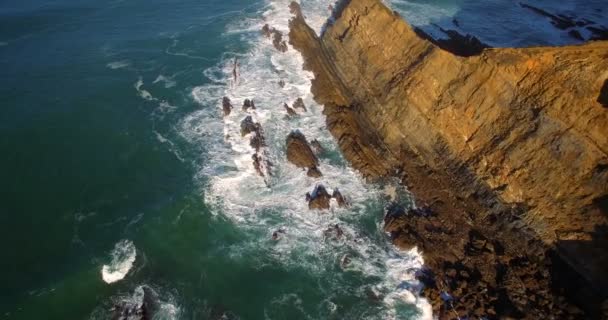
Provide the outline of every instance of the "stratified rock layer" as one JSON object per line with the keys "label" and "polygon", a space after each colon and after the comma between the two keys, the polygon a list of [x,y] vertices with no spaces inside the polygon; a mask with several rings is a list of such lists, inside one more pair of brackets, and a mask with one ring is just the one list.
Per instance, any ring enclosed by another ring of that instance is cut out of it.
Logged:
{"label": "stratified rock layer", "polygon": [[[377,0],[344,1],[335,12],[335,20],[319,38],[306,24],[297,4],[292,4],[290,42],[305,57],[305,67],[315,73],[312,91],[317,101],[325,105],[328,126],[348,160],[368,178],[399,175],[421,203],[427,203],[432,216],[400,217],[387,224],[397,244],[405,246],[415,244],[423,249],[427,264],[431,267],[437,291],[427,293],[440,317],[451,318],[455,309],[460,315],[572,318],[581,317],[575,307],[562,301],[566,294],[592,317],[600,316],[599,306],[605,298],[608,285],[607,265],[608,185],[608,110],[604,106],[608,68],[608,42],[598,42],[559,48],[487,49],[467,58],[452,54],[419,37],[409,25]],[[455,296],[453,311],[445,307],[438,298],[443,290]],[[463,291],[478,292],[465,299]],[[469,280],[453,272],[469,274]]]}

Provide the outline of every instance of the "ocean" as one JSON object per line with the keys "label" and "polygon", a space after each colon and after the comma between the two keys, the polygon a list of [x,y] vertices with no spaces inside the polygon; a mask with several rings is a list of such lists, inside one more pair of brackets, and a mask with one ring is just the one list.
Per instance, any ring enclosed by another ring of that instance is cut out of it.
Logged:
{"label": "ocean", "polygon": [[[391,195],[390,186],[368,183],[346,163],[325,124],[321,106],[315,103],[309,89],[313,74],[302,70],[302,57],[292,48],[280,53],[260,31],[265,23],[287,35],[290,0],[164,0],[39,0],[5,1],[0,1],[0,173],[1,319],[111,319],[119,307],[147,304],[150,319],[431,319],[430,304],[418,295],[422,285],[414,277],[424,262],[416,248],[405,252],[394,247],[381,227],[384,209]],[[511,1],[393,1],[388,3],[408,20],[435,35],[434,24],[445,25],[457,17],[461,29],[494,46],[567,44],[578,42],[541,19],[524,17]],[[286,161],[285,138],[293,129],[304,133],[309,141],[317,139],[325,150],[320,157],[321,178],[312,178]],[[262,125],[266,138],[264,157],[272,162],[272,176],[264,179],[253,169],[249,139],[240,135],[240,122],[248,115]],[[309,210],[304,196],[320,182],[331,191],[338,188],[351,204],[345,209],[336,205],[324,214]],[[330,0],[301,0],[308,23],[319,33],[329,14]],[[605,19],[601,1],[559,5],[559,10],[582,12],[593,19]],[[308,110],[288,119],[282,104],[292,104],[301,97]],[[229,116],[222,117],[222,97],[229,97],[235,108]],[[240,108],[245,99],[254,99],[257,109],[244,111]],[[405,191],[397,198],[407,207],[416,203]],[[239,77],[232,76],[236,60]],[[541,5],[558,5],[537,1]]]}

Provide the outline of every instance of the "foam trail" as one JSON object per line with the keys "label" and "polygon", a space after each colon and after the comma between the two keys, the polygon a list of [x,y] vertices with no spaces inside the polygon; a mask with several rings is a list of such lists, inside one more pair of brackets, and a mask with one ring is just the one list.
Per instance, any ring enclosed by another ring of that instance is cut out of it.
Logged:
{"label": "foam trail", "polygon": [[111,69],[116,70],[114,69],[119,69],[124,68],[130,66],[131,63],[127,60],[120,60],[122,61],[117,61],[108,63],[106,66]]}
{"label": "foam trail", "polygon": [[[211,81],[192,90],[192,96],[204,108],[185,117],[181,124],[183,136],[193,143],[199,143],[207,150],[207,157],[200,169],[199,176],[208,178],[205,186],[205,202],[210,205],[214,214],[223,215],[252,236],[238,245],[227,248],[227,254],[234,259],[247,257],[262,266],[271,258],[287,269],[304,269],[308,272],[331,279],[320,289],[330,293],[323,307],[330,312],[337,307],[331,296],[337,294],[348,282],[348,276],[354,274],[365,279],[374,279],[355,289],[364,297],[366,291],[376,292],[383,304],[383,312],[374,312],[372,319],[402,319],[398,309],[405,305],[417,311],[417,318],[432,319],[429,303],[418,296],[420,285],[413,275],[424,264],[418,251],[401,252],[388,243],[386,238],[377,239],[366,235],[359,222],[369,216],[381,214],[385,196],[383,190],[367,183],[342,159],[337,145],[326,128],[321,106],[314,101],[310,91],[312,73],[303,70],[303,57],[290,46],[284,54],[274,48],[271,40],[262,36],[260,30],[266,23],[288,36],[289,0],[273,0],[268,2],[261,19],[239,19],[229,26],[226,34],[240,34],[250,47],[247,53],[226,53],[219,64],[206,70],[203,74]],[[305,172],[286,161],[285,138],[294,129],[300,130],[310,140],[317,139],[328,151],[320,159],[321,178],[309,178]],[[256,151],[249,145],[249,136],[241,137],[239,124],[247,115],[262,125],[266,140],[265,156],[272,164],[272,175],[266,182],[254,169],[251,156]],[[320,182],[330,191],[338,187],[351,204],[350,208],[341,208],[332,200],[330,213],[322,214],[309,210],[304,195],[315,187]],[[330,12],[328,0],[301,1],[304,13],[313,28],[319,33]],[[292,105],[297,98],[302,98],[309,111],[298,111],[301,115],[287,119],[283,104]],[[222,99],[226,95],[235,106],[230,115],[222,118]],[[254,99],[257,109],[244,111],[240,108],[245,99]],[[236,57],[239,62],[238,84],[233,83],[233,62]],[[281,296],[274,300],[278,304],[285,299],[297,300],[297,296]],[[281,229],[279,242],[270,240],[272,233]],[[332,234],[334,225],[339,225],[343,233],[339,236]],[[378,223],[375,233],[382,234],[382,225]],[[331,271],[337,264],[343,271]]]}
{"label": "foam trail", "polygon": [[101,274],[104,281],[109,284],[122,280],[128,273],[133,266],[136,259],[137,253],[136,248],[132,241],[128,240],[120,240],[115,246],[111,254],[112,259],[110,264],[102,266]]}

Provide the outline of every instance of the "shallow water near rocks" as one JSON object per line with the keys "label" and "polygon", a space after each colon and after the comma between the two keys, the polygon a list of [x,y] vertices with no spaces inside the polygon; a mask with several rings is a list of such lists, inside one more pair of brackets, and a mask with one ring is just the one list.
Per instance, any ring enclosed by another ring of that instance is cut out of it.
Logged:
{"label": "shallow water near rocks", "polygon": [[[109,319],[117,305],[141,306],[148,298],[153,300],[154,319],[417,319],[430,317],[428,304],[417,296],[419,285],[413,276],[423,262],[417,251],[402,252],[392,246],[381,228],[386,200],[384,189],[367,183],[346,163],[326,128],[321,108],[309,94],[311,74],[302,70],[302,58],[292,47],[282,54],[259,31],[265,23],[287,34],[288,0],[258,1],[192,1],[173,2],[129,0],[106,1],[34,0],[0,5],[0,93],[3,102],[0,111],[0,177],[3,182],[0,239],[2,244],[0,317],[7,319]],[[327,151],[320,156],[321,178],[315,179],[285,161],[285,137],[296,128],[310,140],[317,139]],[[262,125],[266,138],[265,157],[273,163],[271,177],[264,179],[253,170],[249,137],[240,136],[240,122],[247,114]],[[331,191],[337,187],[352,205],[341,209],[334,201],[328,213],[309,211],[304,198],[320,182]],[[308,22],[319,31],[329,14],[330,0],[308,0],[301,3]],[[301,97],[308,110],[288,119],[282,103],[291,104]],[[448,16],[456,4],[435,1],[428,5]],[[229,96],[235,108],[228,117],[222,118],[221,99]],[[241,111],[244,99],[254,99],[257,110]],[[432,10],[421,13],[428,20],[444,17]],[[337,223],[344,234],[339,237],[331,231]],[[413,203],[406,193],[400,198],[405,206]],[[239,75],[235,81],[232,70],[237,59]],[[281,229],[279,241],[272,240],[272,233]]]}

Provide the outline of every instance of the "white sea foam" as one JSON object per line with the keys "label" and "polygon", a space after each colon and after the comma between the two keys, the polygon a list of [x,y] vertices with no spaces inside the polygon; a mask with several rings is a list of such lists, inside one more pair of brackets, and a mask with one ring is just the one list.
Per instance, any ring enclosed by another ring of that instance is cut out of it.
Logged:
{"label": "white sea foam", "polygon": [[[260,19],[236,21],[228,27],[227,33],[233,34],[243,33],[242,38],[250,43],[250,50],[246,54],[226,53],[219,64],[204,71],[204,75],[212,83],[192,89],[192,97],[204,108],[185,117],[182,122],[182,135],[192,142],[203,145],[208,154],[200,170],[199,176],[208,178],[204,195],[214,214],[220,214],[232,220],[238,227],[255,235],[262,234],[227,249],[227,254],[234,259],[248,258],[261,269],[267,261],[267,256],[250,254],[261,250],[288,269],[304,269],[314,274],[325,275],[332,266],[341,265],[342,270],[325,285],[327,291],[337,290],[349,273],[381,279],[359,289],[364,297],[364,290],[377,291],[385,305],[385,313],[373,316],[378,319],[397,318],[399,303],[417,307],[420,318],[428,319],[432,317],[428,303],[418,296],[419,283],[412,274],[422,266],[422,259],[418,251],[400,252],[388,243],[388,239],[377,239],[367,234],[356,221],[371,215],[381,215],[383,191],[372,185],[366,184],[359,174],[349,167],[339,154],[338,147],[326,128],[321,106],[314,101],[310,91],[310,84],[314,74],[303,70],[303,57],[290,46],[285,54],[277,51],[269,40],[260,35],[259,31],[265,23],[283,32],[284,38],[288,38],[289,0],[274,0],[269,2]],[[309,140],[316,139],[326,148],[331,156],[321,157],[319,169],[324,175],[317,179],[308,177],[306,173],[285,160],[285,137],[294,129],[300,130]],[[240,121],[248,115],[262,125],[267,143],[266,156],[273,164],[271,178],[267,181],[258,175],[253,166],[251,157],[254,151],[249,144],[249,137],[240,135]],[[337,187],[352,205],[348,208],[339,208],[333,200],[331,209],[325,214],[309,210],[304,195],[321,182],[331,192]],[[318,33],[330,13],[328,7],[334,1],[322,0],[301,1],[304,14]],[[302,98],[308,109],[298,117],[287,119],[282,103],[292,104],[298,98]],[[221,98],[228,96],[234,107],[230,115],[222,119]],[[336,224],[340,225],[344,236],[329,241],[327,229]],[[254,99],[257,109],[244,112],[240,108],[245,99]],[[240,74],[236,83],[232,74],[235,57],[238,61]],[[324,301],[326,311],[335,310],[337,302],[330,299]],[[280,241],[270,241],[272,232],[281,229]],[[377,224],[376,235],[382,235],[382,225]],[[278,303],[287,296],[276,298],[273,303]],[[288,296],[296,301],[298,296]],[[284,88],[278,84],[284,80]]]}
{"label": "white sea foam", "polygon": [[[154,102],[158,103],[158,107],[154,111],[154,115],[161,117],[165,114],[175,111],[177,107],[170,104],[168,101],[160,99],[154,96],[147,90],[143,88],[144,84],[143,80],[140,76],[137,81],[134,85],[134,87],[141,98],[147,101]],[[170,80],[158,80],[158,77],[153,83],[157,83],[160,81],[172,81]],[[167,86],[167,82],[165,82],[165,86]]]}
{"label": "white sea foam", "polygon": [[170,88],[175,86],[176,84],[175,79],[174,81],[171,77],[167,77],[163,75],[158,75],[156,79],[152,82],[155,84],[160,82],[164,83],[165,88]]}
{"label": "white sea foam", "polygon": [[111,69],[119,69],[124,68],[130,66],[131,63],[127,60],[120,60],[122,61],[117,61],[108,63],[106,66]]}
{"label": "white sea foam", "polygon": [[120,240],[115,246],[111,253],[111,261],[108,265],[103,265],[101,270],[102,278],[108,284],[122,280],[126,276],[133,266],[136,259],[137,253],[136,248],[132,241],[128,240]]}

